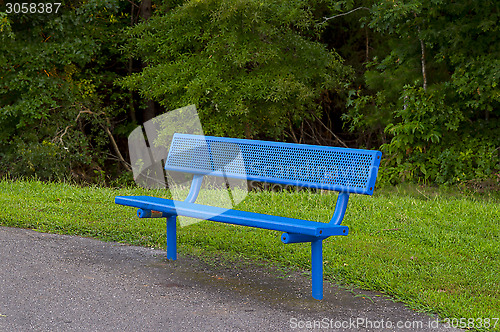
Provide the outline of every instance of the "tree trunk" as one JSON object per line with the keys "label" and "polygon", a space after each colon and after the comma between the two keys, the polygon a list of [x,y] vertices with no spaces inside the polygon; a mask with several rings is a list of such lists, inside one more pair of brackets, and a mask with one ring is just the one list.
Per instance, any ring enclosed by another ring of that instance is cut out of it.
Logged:
{"label": "tree trunk", "polygon": [[[419,37],[420,42],[421,46],[421,61],[423,80],[423,87],[425,91],[427,88],[427,75],[426,71],[425,52],[425,46],[423,40]],[[419,30],[419,35],[420,33],[420,27]]]}
{"label": "tree trunk", "polygon": [[[418,36],[419,42],[420,40],[421,52],[421,62],[423,81],[423,89],[426,90],[427,88],[427,74],[426,70],[425,53],[425,46],[423,40],[421,36],[421,31],[420,26],[417,25]],[[416,19],[417,18],[417,14],[415,13],[414,15]]]}
{"label": "tree trunk", "polygon": [[140,15],[142,20],[146,21],[151,17],[152,13],[152,1],[150,0],[144,0],[141,2],[140,9]]}
{"label": "tree trunk", "polygon": [[369,61],[369,40],[368,29],[366,26],[365,29],[365,61],[368,65]]}
{"label": "tree trunk", "polygon": [[147,102],[147,106],[143,113],[143,123],[154,118],[156,115],[155,106],[155,102],[152,100],[148,100]]}
{"label": "tree trunk", "polygon": [[[141,21],[147,21],[152,15],[152,1],[150,0],[144,0],[141,2],[140,9],[140,13]],[[147,108],[144,110],[143,115],[143,123],[154,118],[156,115],[155,108],[155,104],[153,100],[148,100],[147,103]],[[146,62],[145,64],[144,62],[143,67],[147,66]]]}
{"label": "tree trunk", "polygon": [[[130,91],[129,100],[129,116],[133,123],[137,123],[136,110],[135,108],[134,95],[133,91]],[[134,26],[135,22],[136,24],[135,18],[134,7],[138,7],[135,3],[131,2],[130,24],[130,27]],[[127,69],[128,75],[129,76],[132,74],[133,70],[133,58],[129,57]]]}

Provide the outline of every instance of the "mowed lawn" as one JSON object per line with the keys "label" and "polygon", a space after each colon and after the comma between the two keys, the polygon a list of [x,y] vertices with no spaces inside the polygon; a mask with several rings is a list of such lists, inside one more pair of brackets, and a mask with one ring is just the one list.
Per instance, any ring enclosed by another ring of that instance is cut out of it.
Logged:
{"label": "mowed lawn", "polygon": [[[425,190],[416,186],[415,190],[381,189],[373,196],[351,195],[346,215],[342,224],[349,226],[350,234],[346,237],[332,237],[324,241],[324,263],[325,279],[335,283],[383,292],[417,310],[436,313],[442,318],[490,319],[490,330],[500,330],[500,195],[467,195],[439,190]],[[2,180],[0,186],[0,225],[28,228],[46,232],[87,236],[105,240],[166,249],[164,219],[138,219],[135,209],[113,204],[116,195],[151,195],[168,198],[168,192],[139,189],[119,189],[95,187],[81,187],[64,183],[44,183],[36,181],[20,181]],[[306,244],[282,244],[276,232],[204,221],[178,229],[179,252],[241,256],[282,267],[310,271],[310,246]],[[238,209],[318,221],[328,222],[332,216],[337,194],[333,193],[323,194],[302,191],[298,192],[252,192],[238,205]]]}

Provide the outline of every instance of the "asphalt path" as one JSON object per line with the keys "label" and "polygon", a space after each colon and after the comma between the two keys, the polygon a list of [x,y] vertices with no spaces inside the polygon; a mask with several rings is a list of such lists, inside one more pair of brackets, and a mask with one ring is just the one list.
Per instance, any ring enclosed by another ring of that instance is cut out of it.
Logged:
{"label": "asphalt path", "polygon": [[177,261],[166,261],[166,251],[111,243],[81,237],[49,234],[23,229],[0,227],[0,331],[321,331],[456,331],[428,314],[418,313],[377,293],[345,289],[325,282],[325,295],[322,301],[314,300],[310,294],[310,277],[299,272],[288,273],[284,276],[272,267],[248,264],[232,267],[214,262],[208,263],[194,256],[180,255]]}

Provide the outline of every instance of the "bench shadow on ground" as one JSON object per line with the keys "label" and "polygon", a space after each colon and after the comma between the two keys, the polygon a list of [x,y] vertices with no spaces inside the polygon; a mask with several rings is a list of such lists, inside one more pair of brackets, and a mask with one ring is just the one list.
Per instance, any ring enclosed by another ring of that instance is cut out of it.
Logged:
{"label": "bench shadow on ground", "polygon": [[196,256],[182,253],[176,261],[166,260],[166,254],[157,255],[157,262],[149,265],[150,267],[176,271],[174,279],[162,284],[163,287],[202,287],[224,293],[229,292],[233,293],[235,297],[241,297],[242,301],[256,301],[263,305],[287,311],[306,314],[311,313],[318,315],[325,312],[330,316],[337,314],[348,317],[351,313],[354,317],[371,316],[380,319],[387,317],[396,320],[403,320],[415,319],[417,314],[420,318],[436,319],[433,315],[417,312],[381,293],[340,286],[324,281],[324,299],[319,301],[311,297],[311,281],[310,271],[302,271],[297,269],[281,268],[270,265],[249,260],[239,261],[230,260],[218,257],[208,260],[203,260]]}

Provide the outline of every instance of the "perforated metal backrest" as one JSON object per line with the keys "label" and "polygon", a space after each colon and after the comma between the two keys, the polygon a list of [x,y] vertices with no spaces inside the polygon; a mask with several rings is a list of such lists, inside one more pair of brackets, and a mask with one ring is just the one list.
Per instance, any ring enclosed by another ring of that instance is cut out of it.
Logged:
{"label": "perforated metal backrest", "polygon": [[300,186],[354,193],[372,194],[380,162],[381,152],[373,150],[352,149],[323,146],[240,139],[183,134],[174,134],[170,149],[166,162],[165,169],[203,175],[213,175],[289,185]]}

